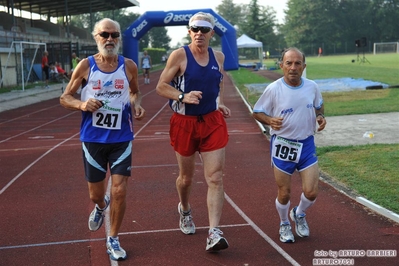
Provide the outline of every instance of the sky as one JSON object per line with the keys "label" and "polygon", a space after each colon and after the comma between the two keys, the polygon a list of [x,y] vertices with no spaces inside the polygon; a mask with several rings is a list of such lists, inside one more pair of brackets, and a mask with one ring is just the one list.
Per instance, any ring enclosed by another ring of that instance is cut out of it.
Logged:
{"label": "sky", "polygon": [[[222,3],[222,0],[199,0],[195,1],[181,0],[166,1],[168,0],[138,0],[141,6],[137,7],[132,7],[127,10],[135,13],[142,14],[148,11],[168,11],[181,10],[204,9],[213,9],[216,13],[216,7]],[[286,8],[286,4],[288,0],[258,0],[258,6],[268,6],[272,7],[276,12],[276,17],[279,23],[283,22],[284,15],[284,11]],[[184,38],[187,34],[187,30],[185,26],[175,26],[171,27],[166,27],[168,34],[172,40],[170,45],[174,46]],[[233,3],[237,5],[242,4],[249,4],[251,0],[233,0]]]}

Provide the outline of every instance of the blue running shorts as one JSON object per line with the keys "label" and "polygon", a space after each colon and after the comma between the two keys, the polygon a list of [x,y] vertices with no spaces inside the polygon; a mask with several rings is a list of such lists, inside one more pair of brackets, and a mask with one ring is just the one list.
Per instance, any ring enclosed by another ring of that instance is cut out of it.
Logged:
{"label": "blue running shorts", "polygon": [[131,176],[132,145],[131,141],[126,142],[108,144],[87,142],[82,142],[83,161],[85,172],[85,177],[87,181],[93,183],[102,181],[105,179],[108,167],[109,166],[111,174],[112,175],[116,174],[126,176]]}
{"label": "blue running shorts", "polygon": [[316,148],[314,140],[314,136],[310,136],[303,140],[291,140],[282,138],[274,134],[271,139],[270,145],[272,166],[289,175],[293,174],[295,170],[302,171],[315,164],[319,161],[316,154]]}

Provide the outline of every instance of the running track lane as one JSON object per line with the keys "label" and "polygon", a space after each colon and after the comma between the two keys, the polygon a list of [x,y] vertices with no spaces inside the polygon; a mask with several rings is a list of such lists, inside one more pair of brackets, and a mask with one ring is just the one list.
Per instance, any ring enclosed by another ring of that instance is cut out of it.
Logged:
{"label": "running track lane", "polygon": [[[230,138],[226,151],[225,192],[226,198],[221,227],[230,245],[229,249],[218,253],[208,253],[204,251],[207,232],[206,186],[203,176],[201,159],[198,155],[195,180],[191,198],[194,220],[197,226],[197,234],[189,236],[184,235],[178,230],[177,197],[175,182],[178,172],[175,156],[169,143],[168,131],[171,112],[164,99],[156,95],[154,89],[160,72],[153,72],[151,85],[144,85],[140,76],[140,87],[144,96],[143,105],[147,112],[145,120],[135,123],[136,139],[133,143],[132,177],[129,182],[128,205],[120,236],[121,243],[128,253],[129,259],[123,262],[111,262],[105,251],[105,241],[106,231],[109,226],[107,221],[99,231],[92,233],[87,229],[87,219],[93,207],[87,196],[87,186],[83,176],[79,135],[80,113],[66,110],[59,105],[56,99],[0,113],[0,210],[2,214],[0,244],[0,265],[312,265],[312,260],[325,251],[365,250],[396,250],[399,243],[399,225],[369,211],[326,184],[320,182],[320,195],[316,203],[307,213],[312,236],[305,239],[296,238],[295,244],[282,244],[278,239],[278,219],[274,204],[276,189],[270,166],[269,143],[253,119],[229,78],[226,78],[225,104],[232,110],[232,117],[227,120]],[[399,265],[398,257],[382,257],[378,258],[345,256],[358,265]],[[301,192],[299,179],[296,173],[293,177],[292,206],[297,204]]]}

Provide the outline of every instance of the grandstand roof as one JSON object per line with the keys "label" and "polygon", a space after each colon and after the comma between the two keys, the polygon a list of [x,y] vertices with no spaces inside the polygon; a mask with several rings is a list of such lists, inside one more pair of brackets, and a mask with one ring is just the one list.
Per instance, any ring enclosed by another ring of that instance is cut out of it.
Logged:
{"label": "grandstand roof", "polygon": [[[44,15],[48,15],[52,17],[60,17],[68,15],[77,15],[101,11],[115,10],[128,7],[139,6],[139,2],[136,0],[32,0],[28,1],[18,0],[14,0],[14,8],[15,8],[32,13],[35,13]],[[12,1],[7,1],[8,4]]]}

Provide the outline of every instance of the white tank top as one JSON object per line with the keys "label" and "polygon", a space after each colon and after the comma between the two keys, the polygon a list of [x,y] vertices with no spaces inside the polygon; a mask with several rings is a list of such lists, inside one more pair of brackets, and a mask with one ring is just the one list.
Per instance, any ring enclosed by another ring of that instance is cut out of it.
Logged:
{"label": "white tank top", "polygon": [[123,142],[133,140],[133,132],[129,83],[125,71],[124,56],[118,56],[118,66],[116,70],[112,72],[104,72],[100,70],[95,62],[94,58],[91,55],[88,59],[90,63],[90,70],[87,83],[82,89],[81,96],[81,100],[85,101],[90,98],[93,98],[103,102],[103,106],[95,112],[82,112],[82,121],[80,139],[85,142],[114,143]]}

